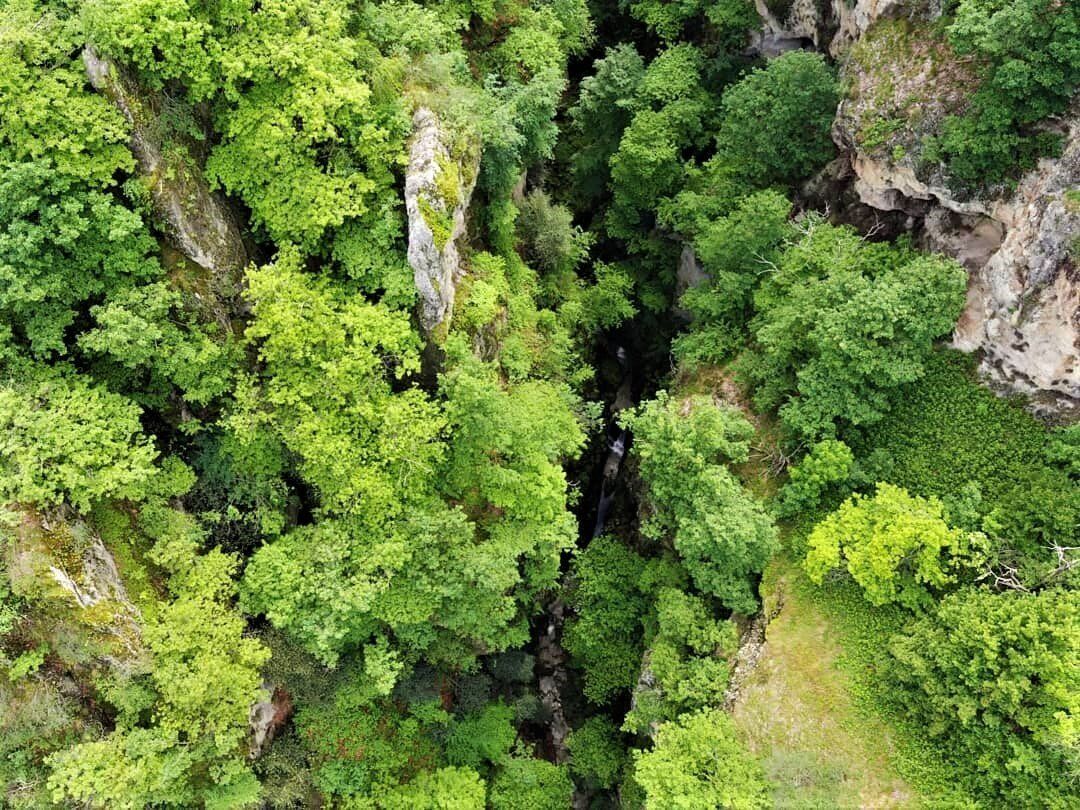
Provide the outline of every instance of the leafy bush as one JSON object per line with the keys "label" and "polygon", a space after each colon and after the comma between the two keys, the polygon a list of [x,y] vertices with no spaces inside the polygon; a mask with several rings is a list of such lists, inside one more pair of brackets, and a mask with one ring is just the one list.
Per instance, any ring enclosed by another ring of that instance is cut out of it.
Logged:
{"label": "leafy bush", "polygon": [[603,716],[589,717],[579,728],[572,730],[565,741],[571,756],[570,768],[574,775],[602,788],[611,788],[616,785],[626,760],[626,752],[618,729],[611,720]]}
{"label": "leafy bush", "polygon": [[839,98],[837,84],[831,71],[821,54],[796,49],[769,61],[766,67],[752,71],[725,92],[721,104],[721,124],[716,136],[717,152],[715,161],[733,169],[742,182],[752,188],[790,184],[814,171],[833,156],[835,149],[830,137],[830,130]]}
{"label": "leafy bush", "polygon": [[1080,800],[1075,782],[1063,777],[1074,770],[1080,757],[1076,723],[1077,702],[1080,697],[1080,592],[1054,589],[1037,595],[961,590],[944,598],[937,612],[914,622],[906,632],[890,641],[891,660],[885,672],[903,706],[940,742],[943,754],[955,763],[980,795],[992,802],[1010,806],[1037,807],[1068,807]]}
{"label": "leafy bush", "polygon": [[875,429],[864,437],[855,436],[850,442],[867,474],[877,480],[887,480],[922,496],[946,497],[961,492],[970,481],[976,483],[985,499],[992,504],[1006,493],[1027,469],[1041,466],[1047,430],[1016,403],[998,397],[974,380],[969,359],[954,351],[935,351],[925,359],[923,377],[902,387],[887,417],[876,424]]}
{"label": "leafy bush", "polygon": [[1061,3],[1056,0],[959,0],[947,35],[959,55],[977,58],[983,67],[983,82],[973,97],[970,112],[947,119],[934,148],[959,186],[973,189],[1011,177],[1033,166],[1037,158],[1052,149],[1057,139],[1033,128],[1034,123],[1065,111],[1080,81],[1080,11],[1074,3]]}
{"label": "leafy bush", "polygon": [[492,810],[564,810],[571,805],[573,783],[565,767],[542,760],[518,756],[510,759],[498,773],[492,783],[488,798]]}
{"label": "leafy bush", "polygon": [[584,670],[584,694],[593,703],[605,703],[636,683],[641,663],[643,624],[650,602],[641,582],[647,562],[617,540],[602,536],[591,541],[587,547],[576,554],[573,571],[575,585],[570,594],[569,603],[577,615],[567,621],[562,642],[572,656],[574,664]]}
{"label": "leafy bush", "polygon": [[842,442],[834,439],[826,439],[813,445],[808,454],[789,470],[789,480],[780,493],[779,511],[782,516],[792,516],[798,513],[816,510],[828,493],[842,492],[852,473],[854,462],[854,456],[850,448]]}
{"label": "leafy bush", "polygon": [[48,375],[21,385],[0,385],[0,501],[32,503],[45,507],[67,502],[85,511],[96,500],[112,497],[139,497],[154,471],[153,462],[158,453],[142,432],[139,407],[79,376]]}
{"label": "leafy bush", "polygon": [[652,751],[635,751],[633,779],[643,788],[646,798],[645,807],[649,809],[696,810],[703,808],[732,807],[752,809],[769,807],[769,791],[762,768],[738,741],[731,717],[720,709],[681,716],[659,728]]}
{"label": "leafy bush", "polygon": [[732,609],[752,613],[757,603],[751,577],[762,569],[777,546],[777,529],[759,501],[745,491],[723,461],[745,462],[753,429],[740,412],[699,395],[679,402],[661,391],[656,398],[620,419],[634,434],[633,454],[640,462],[640,474],[646,486],[652,512],[641,532],[656,539],[670,537],[696,586]]}
{"label": "leafy bush", "polygon": [[764,409],[777,409],[787,429],[804,440],[831,437],[839,430],[868,427],[881,421],[898,397],[901,386],[921,378],[935,339],[951,331],[964,303],[967,274],[956,262],[945,257],[918,254],[906,246],[868,243],[849,228],[830,226],[813,214],[803,220],[801,238],[784,251],[774,272],[767,275],[754,296],[756,314],[750,325],[755,342],[740,362],[741,374],[753,385],[755,404]]}
{"label": "leafy bush", "polygon": [[810,534],[805,567],[811,579],[820,584],[828,573],[842,566],[863,589],[867,599],[876,606],[896,601],[912,609],[932,605],[931,594],[957,582],[961,572],[976,568],[985,560],[987,540],[982,534],[950,528],[943,518],[944,507],[938,499],[924,500],[888,483],[881,483],[872,497],[857,494],[817,525]]}

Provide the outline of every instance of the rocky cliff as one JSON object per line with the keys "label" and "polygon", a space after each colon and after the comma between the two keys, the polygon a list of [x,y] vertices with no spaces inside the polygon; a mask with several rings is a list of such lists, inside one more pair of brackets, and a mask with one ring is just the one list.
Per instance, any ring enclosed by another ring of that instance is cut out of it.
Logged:
{"label": "rocky cliff", "polygon": [[408,222],[408,259],[419,295],[419,319],[425,333],[432,334],[440,325],[447,324],[452,314],[456,286],[464,271],[458,245],[466,230],[466,215],[478,173],[480,151],[477,145],[467,138],[454,141],[442,127],[436,114],[427,108],[419,108],[414,115],[405,188],[405,197]]}
{"label": "rocky cliff", "polygon": [[64,510],[47,514],[26,510],[18,513],[18,523],[4,540],[5,566],[10,577],[12,590],[25,601],[32,619],[29,635],[46,641],[54,654],[71,666],[105,664],[114,671],[127,675],[147,671],[150,657],[142,641],[142,615],[130,597],[113,555],[93,528],[79,517]]}
{"label": "rocky cliff", "polygon": [[111,100],[131,124],[130,148],[149,191],[156,223],[173,247],[188,259],[210,272],[208,282],[194,288],[194,296],[213,299],[199,302],[227,326],[229,302],[239,291],[247,257],[237,223],[222,199],[210,190],[188,137],[165,126],[165,101],[162,96],[137,85],[117,64],[86,47],[83,51],[83,59],[91,86]]}
{"label": "rocky cliff", "polygon": [[1050,122],[1064,134],[1062,156],[1044,160],[1013,188],[1003,186],[974,192],[954,189],[936,161],[925,159],[924,149],[946,115],[963,112],[976,78],[970,63],[955,56],[941,34],[923,22],[877,21],[853,44],[841,62],[841,75],[848,92],[839,107],[833,132],[858,202],[876,212],[904,215],[923,247],[955,257],[970,271],[967,305],[954,334],[954,346],[979,355],[981,372],[995,389],[1029,395],[1035,410],[1045,416],[1075,416],[1080,408],[1080,297],[1077,262],[1080,257],[1080,105],[1062,122]]}
{"label": "rocky cliff", "polygon": [[804,202],[828,209],[838,219],[887,237],[911,230],[924,248],[956,257],[970,272],[967,305],[954,333],[954,346],[979,355],[981,371],[993,388],[1030,395],[1033,409],[1045,416],[1072,419],[1080,414],[1080,273],[1080,103],[1064,121],[1048,122],[1065,137],[1062,156],[1044,160],[1013,187],[1002,186],[975,191],[956,189],[926,150],[947,115],[963,114],[978,77],[972,61],[956,57],[935,20],[942,14],[941,0],[755,0],[763,24],[754,46],[767,57],[795,47],[812,47],[836,56],[846,94],[838,109],[832,133],[841,157],[803,190]]}

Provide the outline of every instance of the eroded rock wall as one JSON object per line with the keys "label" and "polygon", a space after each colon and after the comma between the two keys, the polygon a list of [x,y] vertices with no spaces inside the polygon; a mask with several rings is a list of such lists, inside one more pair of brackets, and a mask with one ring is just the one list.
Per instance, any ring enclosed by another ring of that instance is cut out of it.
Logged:
{"label": "eroded rock wall", "polygon": [[849,169],[852,189],[861,207],[906,218],[924,248],[956,257],[970,272],[967,303],[952,340],[956,348],[978,353],[982,374],[1000,392],[1030,395],[1034,411],[1044,416],[1072,419],[1080,414],[1080,281],[1076,270],[1080,251],[1080,104],[1055,125],[1063,135],[1062,156],[1043,160],[1012,189],[1004,186],[976,191],[953,188],[939,163],[927,158],[925,149],[947,115],[963,113],[977,78],[970,62],[955,57],[940,31],[910,19],[912,4],[894,4],[908,20],[873,22],[842,59],[841,78],[848,90],[834,121],[833,136]]}
{"label": "eroded rock wall", "polygon": [[209,272],[209,281],[204,292],[196,291],[195,295],[213,299],[200,302],[224,325],[228,325],[230,302],[240,291],[247,258],[238,225],[225,202],[209,188],[200,165],[181,135],[168,134],[162,123],[163,101],[159,95],[139,86],[116,64],[87,46],[83,51],[83,59],[91,85],[110,100],[124,115],[131,126],[130,148],[149,190],[156,222],[172,246],[188,259]]}

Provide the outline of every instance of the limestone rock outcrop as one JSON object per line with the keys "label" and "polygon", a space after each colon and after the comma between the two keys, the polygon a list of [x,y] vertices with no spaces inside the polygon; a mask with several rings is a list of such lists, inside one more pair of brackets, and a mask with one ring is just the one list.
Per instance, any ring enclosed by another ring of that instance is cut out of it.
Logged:
{"label": "limestone rock outcrop", "polygon": [[170,136],[166,144],[165,127],[160,125],[165,103],[160,95],[139,86],[114,62],[100,55],[92,47],[85,47],[82,55],[90,83],[122,112],[131,126],[130,148],[149,189],[155,218],[171,245],[188,259],[209,271],[211,294],[219,300],[234,297],[239,291],[247,257],[238,225],[224,201],[209,189],[198,161],[182,136]]}
{"label": "limestone rock outcrop", "polygon": [[5,562],[13,591],[27,602],[58,655],[68,661],[101,661],[116,671],[127,674],[145,671],[150,661],[142,639],[142,615],[130,598],[114,557],[99,535],[78,517],[62,511],[50,514],[27,510],[19,513],[19,521],[4,544]]}
{"label": "limestone rock outcrop", "polygon": [[942,13],[942,0],[788,0],[755,0],[755,5],[762,22],[762,27],[753,37],[751,48],[767,57],[774,57],[786,51],[804,47],[812,47],[835,57],[841,54],[879,19],[936,19]]}
{"label": "limestone rock outcrop", "polygon": [[448,322],[452,314],[456,287],[464,272],[459,243],[466,231],[466,216],[478,173],[480,151],[475,142],[464,138],[464,146],[452,141],[433,111],[422,107],[414,113],[405,188],[405,198],[408,221],[408,259],[419,295],[419,320],[424,332],[430,335]]}
{"label": "limestone rock outcrop", "polygon": [[923,149],[946,115],[963,112],[975,80],[970,65],[955,57],[944,38],[923,27],[884,23],[873,27],[850,51],[841,71],[849,90],[838,111],[832,134],[851,170],[854,191],[862,205],[878,211],[906,215],[924,248],[955,257],[970,272],[967,305],[954,333],[954,346],[979,355],[980,369],[989,383],[999,391],[1029,394],[1034,411],[1047,416],[1080,416],[1080,282],[1076,268],[1080,254],[1080,104],[1057,125],[1063,135],[1064,151],[1059,158],[1044,159],[1013,188],[999,187],[975,191],[953,188],[939,163],[923,159]]}

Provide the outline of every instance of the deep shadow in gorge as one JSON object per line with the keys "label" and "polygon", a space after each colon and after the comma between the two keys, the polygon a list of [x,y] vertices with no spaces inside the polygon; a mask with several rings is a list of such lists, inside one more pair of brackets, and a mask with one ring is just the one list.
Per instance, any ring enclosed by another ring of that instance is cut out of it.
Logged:
{"label": "deep shadow in gorge", "polygon": [[[635,407],[642,399],[652,396],[669,369],[668,324],[658,330],[654,314],[639,315],[607,333],[597,342],[594,359],[596,396],[603,404],[602,427],[593,434],[584,453],[567,472],[579,495],[575,508],[579,528],[577,550],[584,549],[595,536],[613,535],[630,545],[637,545],[638,493],[632,462],[627,463],[633,435],[618,424],[619,412]],[[569,655],[562,645],[563,625],[570,611],[563,597],[572,584],[573,550],[562,555],[561,589],[553,595],[533,621],[530,651],[536,655],[535,678],[546,722],[530,730],[538,735],[545,758],[559,764],[569,760],[565,736],[591,712],[585,698],[580,672],[571,666]],[[630,696],[623,696],[607,709],[616,717],[622,717],[630,707]],[[587,808],[596,797],[577,789],[574,798],[574,808]]]}

